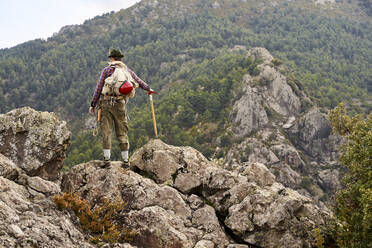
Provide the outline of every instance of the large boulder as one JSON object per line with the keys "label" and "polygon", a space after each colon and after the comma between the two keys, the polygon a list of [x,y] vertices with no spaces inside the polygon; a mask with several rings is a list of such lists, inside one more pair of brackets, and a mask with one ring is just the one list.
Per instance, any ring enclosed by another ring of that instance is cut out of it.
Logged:
{"label": "large boulder", "polygon": [[[177,147],[168,145],[159,140],[154,140],[135,152],[132,158],[135,170],[148,174],[158,183],[166,183],[170,184],[179,190],[184,193],[189,193],[198,188],[202,183],[202,178],[206,172],[205,170],[208,166],[209,162],[201,153],[190,147]],[[181,173],[186,171],[189,173]]]}
{"label": "large boulder", "polygon": [[[29,108],[21,108],[0,116],[0,141],[1,145],[0,162],[0,247],[82,247],[97,247],[89,242],[89,236],[81,230],[76,217],[71,218],[72,212],[58,210],[52,198],[57,194],[61,194],[60,183],[46,179],[57,179],[70,134],[66,127],[65,122],[59,122],[54,113],[38,112]],[[115,244],[111,247],[132,248],[130,244]]]}
{"label": "large boulder", "polygon": [[59,121],[56,114],[52,113],[36,111],[28,107],[16,109],[5,114],[0,114],[0,153],[9,158],[18,166],[30,176],[39,176],[45,179],[54,179],[58,178],[58,173],[62,167],[62,164],[65,157],[65,152],[69,144],[71,134],[64,121]]}
{"label": "large boulder", "polygon": [[[137,234],[131,244],[140,247],[193,247],[197,244],[213,244],[212,248],[224,247],[230,243],[228,236],[224,233],[223,228],[220,224],[214,209],[203,201],[199,196],[192,194],[183,194],[165,183],[155,183],[165,176],[164,172],[157,167],[153,166],[154,173],[147,175],[150,179],[132,171],[121,169],[121,162],[111,162],[110,169],[100,169],[101,161],[92,161],[76,166],[62,177],[62,189],[67,192],[81,192],[87,201],[93,204],[98,204],[105,199],[124,201],[127,205],[126,210],[120,218],[127,229],[136,230]],[[146,163],[158,162],[166,169],[169,156],[159,155],[166,160],[157,159],[158,155],[142,154]],[[160,146],[158,144],[147,148],[154,150]],[[172,177],[171,172],[174,168],[170,166],[170,172],[165,174]],[[170,163],[175,162],[170,159]]]}
{"label": "large boulder", "polygon": [[58,210],[50,196],[61,192],[59,185],[53,182],[45,180],[39,177],[31,177],[27,175],[21,170],[11,161],[3,156],[0,156],[0,247],[60,247],[64,246],[69,247],[94,247],[87,242],[85,236],[73,222],[68,215]]}
{"label": "large boulder", "polygon": [[306,154],[315,159],[327,162],[336,161],[338,160],[338,149],[342,139],[338,136],[332,135],[331,131],[332,131],[329,120],[327,118],[326,114],[320,112],[319,108],[313,108],[303,116],[297,120],[292,127],[287,130],[287,132],[292,142],[297,146],[303,149],[306,153]]}
{"label": "large boulder", "polygon": [[[247,245],[251,244],[263,247],[310,247],[314,244],[313,229],[318,226],[324,224],[325,220],[329,213],[325,210],[320,209],[308,198],[291,189],[285,187],[275,181],[275,177],[263,164],[257,163],[244,166],[245,170],[232,172],[223,169],[205,159],[198,151],[189,147],[176,147],[167,145],[159,140],[152,140],[133,155],[131,159],[131,165],[133,170],[156,181],[161,182],[177,189],[183,199],[197,199],[196,204],[186,200],[186,204],[192,209],[194,205],[203,207],[203,202],[207,202],[213,209],[209,208],[210,216],[217,215],[223,228],[233,234],[236,243]],[[168,158],[172,158],[174,165],[167,167]],[[132,201],[137,202],[137,195],[133,193]],[[206,214],[198,216],[200,222]],[[203,238],[202,240],[209,240],[215,243],[214,239]],[[179,203],[178,211],[184,209]],[[160,165],[164,166],[163,170],[158,170]],[[139,197],[138,200],[142,202],[146,200]],[[169,201],[168,206],[176,205]],[[145,191],[142,195],[150,196]],[[235,244],[233,239],[229,244]],[[155,197],[161,197],[159,193]],[[219,247],[217,242],[215,247]]]}
{"label": "large boulder", "polygon": [[86,241],[86,237],[66,214],[56,209],[52,196],[61,192],[59,184],[46,180],[36,175],[46,178],[55,178],[59,171],[61,162],[54,161],[64,157],[65,146],[70,134],[66,127],[64,122],[59,122],[54,114],[37,112],[29,108],[25,108],[12,111],[4,115],[0,115],[0,142],[1,146],[0,165],[0,247],[94,247]]}
{"label": "large boulder", "polygon": [[276,182],[275,177],[263,164],[257,163],[245,165],[245,169],[238,173],[225,170],[210,162],[198,151],[190,147],[178,147],[168,145],[159,140],[153,140],[135,152],[131,158],[131,170],[122,170],[120,162],[111,162],[110,167],[106,169],[101,169],[102,161],[93,161],[76,166],[62,177],[62,190],[66,192],[80,192],[88,202],[96,205],[102,203],[104,198],[126,202],[128,207],[120,216],[121,223],[125,228],[137,230],[138,234],[131,243],[138,247],[248,247],[252,245],[263,247],[310,247],[314,245],[313,229],[325,223],[330,214],[319,208],[308,198]]}

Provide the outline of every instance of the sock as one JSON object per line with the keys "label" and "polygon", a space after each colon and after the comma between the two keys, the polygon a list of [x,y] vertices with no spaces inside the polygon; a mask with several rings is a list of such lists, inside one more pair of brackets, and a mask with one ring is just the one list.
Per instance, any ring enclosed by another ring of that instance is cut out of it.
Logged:
{"label": "sock", "polygon": [[128,161],[128,151],[123,151],[121,152],[123,161]]}
{"label": "sock", "polygon": [[110,154],[111,156],[110,151],[110,149],[105,149],[103,150],[104,154],[104,158],[106,159],[110,159]]}

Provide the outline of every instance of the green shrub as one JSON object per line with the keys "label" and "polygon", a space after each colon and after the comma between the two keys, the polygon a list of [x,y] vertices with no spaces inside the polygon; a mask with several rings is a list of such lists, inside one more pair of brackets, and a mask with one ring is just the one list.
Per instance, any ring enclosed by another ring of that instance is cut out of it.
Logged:
{"label": "green shrub", "polygon": [[89,232],[92,236],[91,241],[96,244],[103,243],[124,243],[132,240],[136,233],[135,231],[131,231],[118,225],[116,219],[125,208],[126,204],[119,201],[112,203],[105,198],[102,206],[92,209],[85,199],[81,197],[80,193],[65,193],[62,195],[56,195],[54,198],[55,203],[60,210],[66,209],[68,210],[72,210],[79,219],[82,229]]}
{"label": "green shrub", "polygon": [[365,119],[361,114],[351,118],[347,114],[344,104],[341,104],[330,112],[329,116],[334,132],[345,137],[347,141],[341,152],[341,161],[343,165],[347,167],[348,171],[344,178],[345,188],[338,193],[335,214],[338,222],[336,236],[339,246],[343,248],[367,247],[372,247],[372,165],[372,111]]}

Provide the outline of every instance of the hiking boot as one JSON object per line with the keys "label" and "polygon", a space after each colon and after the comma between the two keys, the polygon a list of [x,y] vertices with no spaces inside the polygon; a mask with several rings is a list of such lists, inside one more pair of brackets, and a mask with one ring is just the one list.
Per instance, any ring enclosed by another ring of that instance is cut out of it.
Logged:
{"label": "hiking boot", "polygon": [[130,164],[129,161],[122,161],[122,168],[127,169],[128,169]]}
{"label": "hiking boot", "polygon": [[103,163],[101,166],[101,168],[106,168],[110,166],[110,160],[111,162],[110,158],[106,159],[108,158],[104,158]]}

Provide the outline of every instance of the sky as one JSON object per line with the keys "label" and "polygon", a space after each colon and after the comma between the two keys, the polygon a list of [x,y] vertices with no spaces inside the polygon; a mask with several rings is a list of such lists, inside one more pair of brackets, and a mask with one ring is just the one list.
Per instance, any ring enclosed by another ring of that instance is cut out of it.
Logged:
{"label": "sky", "polygon": [[105,13],[127,8],[140,1],[138,0],[0,0],[0,7],[1,11],[0,20],[0,48],[9,48],[27,41],[41,38],[45,39],[49,37],[60,30],[63,26],[75,24],[81,24],[86,20]]}

